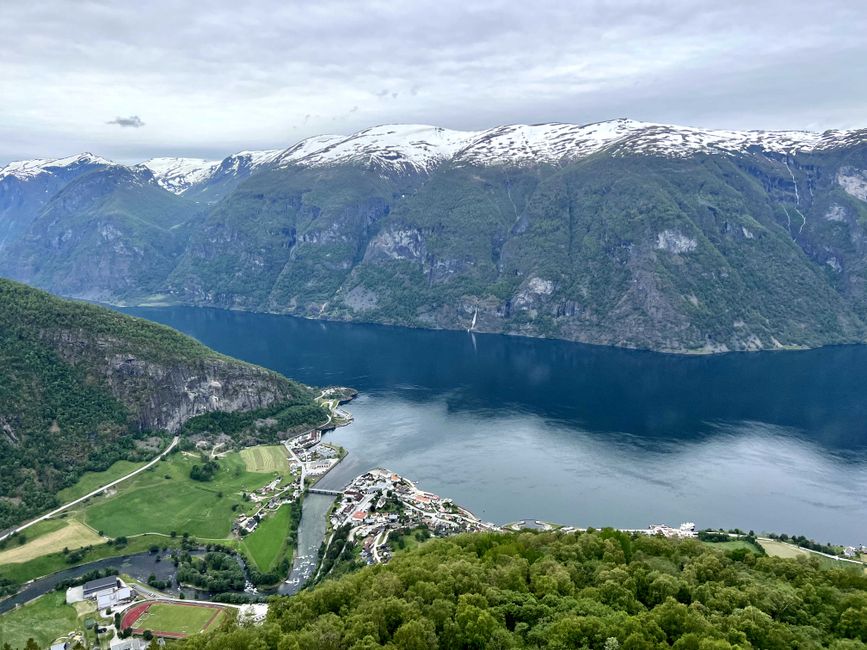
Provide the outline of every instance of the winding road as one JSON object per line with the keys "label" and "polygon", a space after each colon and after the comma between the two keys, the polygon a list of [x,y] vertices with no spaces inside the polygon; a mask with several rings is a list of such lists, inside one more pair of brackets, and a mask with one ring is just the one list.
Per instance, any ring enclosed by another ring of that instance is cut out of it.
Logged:
{"label": "winding road", "polygon": [[179,437],[175,436],[169,446],[152,460],[145,465],[81,497],[24,524],[16,528],[4,531],[0,536],[1,541],[16,533],[20,532],[39,522],[46,520],[92,497],[97,495],[114,486],[146,470],[154,465],[158,462],[174,448],[179,443]]}

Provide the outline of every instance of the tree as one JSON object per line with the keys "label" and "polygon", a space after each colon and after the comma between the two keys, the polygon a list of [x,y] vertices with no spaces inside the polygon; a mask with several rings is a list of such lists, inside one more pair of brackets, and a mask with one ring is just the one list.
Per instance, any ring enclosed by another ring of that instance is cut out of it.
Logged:
{"label": "tree", "polygon": [[437,638],[434,626],[432,622],[426,619],[421,620],[415,619],[401,625],[394,634],[393,639],[395,645],[403,650],[435,650],[438,646]]}

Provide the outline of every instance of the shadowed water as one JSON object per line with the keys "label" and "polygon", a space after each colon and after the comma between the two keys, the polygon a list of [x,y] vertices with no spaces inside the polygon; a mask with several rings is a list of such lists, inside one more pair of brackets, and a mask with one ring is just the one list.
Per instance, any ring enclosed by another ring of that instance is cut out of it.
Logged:
{"label": "shadowed water", "polygon": [[351,451],[347,460],[324,480],[335,487],[373,466],[383,465],[419,481],[424,488],[455,498],[484,518],[501,523],[528,517],[581,525],[639,527],[658,521],[676,524],[688,519],[705,526],[803,533],[828,542],[867,543],[867,345],[798,352],[686,357],[503,336],[415,330],[190,308],[138,308],[125,311],[171,325],[222,352],[277,370],[311,385],[352,385],[362,394],[350,407],[357,422],[329,435]]}

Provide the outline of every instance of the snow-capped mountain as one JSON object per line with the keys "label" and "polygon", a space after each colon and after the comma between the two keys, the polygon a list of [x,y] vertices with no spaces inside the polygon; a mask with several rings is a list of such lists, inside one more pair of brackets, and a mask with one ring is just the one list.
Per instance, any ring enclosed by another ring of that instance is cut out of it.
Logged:
{"label": "snow-capped mountain", "polygon": [[220,164],[220,160],[208,160],[197,158],[181,158],[162,157],[153,158],[142,163],[139,166],[150,170],[158,184],[165,189],[176,194],[181,194],[193,185],[207,179]]}
{"label": "snow-capped mountain", "polygon": [[349,136],[326,135],[309,138],[281,152],[257,152],[262,163],[282,167],[292,165],[316,167],[346,164],[355,164],[397,173],[428,173],[440,164],[451,162],[457,165],[480,165],[484,166],[554,164],[575,160],[607,150],[613,155],[650,155],[672,157],[686,157],[702,153],[734,154],[751,152],[781,154],[792,154],[848,146],[867,140],[867,130],[813,132],[803,131],[747,131],[713,130],[620,119],[584,125],[553,123],[530,125],[507,125],[483,131],[460,131],[425,125],[383,125],[364,130]]}
{"label": "snow-capped mountain", "polygon": [[[850,146],[867,140],[867,130],[833,130],[820,133],[805,131],[746,131],[718,130],[619,119],[583,125],[560,123],[506,125],[482,131],[461,131],[426,125],[402,124],[375,126],[348,136],[323,135],[307,138],[285,149],[238,152],[222,160],[161,157],[147,160],[136,167],[148,169],[161,187],[173,193],[207,201],[217,200],[258,168],[323,167],[339,165],[358,165],[388,173],[430,173],[441,164],[492,166],[557,165],[606,151],[615,156],[636,155],[687,157],[701,153],[733,154],[750,152],[788,155]],[[21,179],[78,165],[113,165],[111,161],[87,153],[56,160],[37,160],[14,162],[0,169],[0,179],[10,176]]]}
{"label": "snow-capped mountain", "polygon": [[0,180],[9,177],[13,177],[19,180],[28,180],[40,175],[48,173],[55,173],[59,171],[88,165],[101,166],[107,166],[116,164],[108,160],[87,152],[79,154],[58,159],[40,159],[11,162],[0,169]]}

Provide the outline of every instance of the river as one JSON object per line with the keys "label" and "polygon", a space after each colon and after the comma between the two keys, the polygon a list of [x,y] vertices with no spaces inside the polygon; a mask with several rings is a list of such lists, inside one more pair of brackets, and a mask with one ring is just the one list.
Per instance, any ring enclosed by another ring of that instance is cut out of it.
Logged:
{"label": "river", "polygon": [[175,327],[219,351],[273,369],[311,385],[348,385],[360,390],[360,397],[349,406],[356,422],[327,436],[350,451],[348,458],[325,478],[323,485],[336,488],[372,466],[384,466],[416,480],[424,488],[455,499],[485,519],[499,523],[531,518],[577,525],[643,527],[651,523],[693,521],[700,527],[726,527],[805,534],[823,542],[867,544],[867,346],[832,347],[818,350],[689,357],[523,338],[314,321],[288,317],[180,307],[123,310]]}

